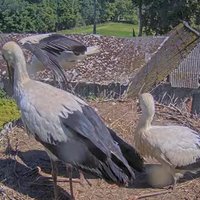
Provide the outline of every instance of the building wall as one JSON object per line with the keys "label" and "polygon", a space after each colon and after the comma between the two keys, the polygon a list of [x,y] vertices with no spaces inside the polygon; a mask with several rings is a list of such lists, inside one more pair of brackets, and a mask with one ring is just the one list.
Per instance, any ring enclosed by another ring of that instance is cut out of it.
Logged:
{"label": "building wall", "polygon": [[200,44],[198,44],[196,48],[187,56],[187,58],[183,60],[183,61],[178,68],[173,71],[170,75],[170,82],[172,87],[185,88],[190,88],[195,89],[199,88],[200,84]]}

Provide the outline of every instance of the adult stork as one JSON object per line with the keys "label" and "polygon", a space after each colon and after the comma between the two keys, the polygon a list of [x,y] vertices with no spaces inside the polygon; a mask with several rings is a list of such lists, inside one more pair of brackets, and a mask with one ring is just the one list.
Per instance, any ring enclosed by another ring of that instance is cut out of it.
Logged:
{"label": "adult stork", "polygon": [[40,72],[47,68],[51,69],[54,73],[56,79],[61,87],[66,84],[67,81],[65,76],[64,69],[68,70],[72,67],[74,63],[80,61],[84,59],[88,56],[95,54],[99,52],[99,46],[91,46],[87,47],[80,42],[60,34],[53,33],[41,34],[29,36],[22,39],[17,42],[21,47],[26,49],[30,51],[33,55],[29,62],[28,61],[27,66],[28,74],[34,79],[39,71]]}
{"label": "adult stork", "polygon": [[194,171],[194,172],[200,168],[200,135],[196,132],[188,127],[175,125],[171,126],[155,126],[151,125],[155,112],[154,99],[150,93],[144,93],[139,96],[140,105],[142,112],[140,119],[134,134],[134,138],[135,146],[138,151],[142,156],[155,158],[156,160],[160,162],[166,171],[166,175],[168,173],[173,176],[174,182],[174,186],[179,178],[183,176],[185,172],[190,171]]}
{"label": "adult stork", "polygon": [[[8,42],[3,46],[2,51],[3,56],[7,63],[9,75],[10,79],[14,86],[14,97],[21,112],[22,120],[28,130],[27,132],[34,136],[36,140],[40,142],[45,148],[50,158],[52,167],[52,175],[54,183],[54,194],[56,199],[58,198],[57,185],[56,186],[57,174],[56,160],[60,160],[65,163],[73,166],[81,170],[96,176],[102,178],[108,182],[123,185],[133,181],[135,176],[133,170],[128,162],[132,162],[132,167],[142,170],[143,165],[143,161],[139,155],[133,149],[131,158],[127,157],[128,161],[127,161],[122,152],[131,151],[131,147],[123,144],[123,143],[115,133],[111,134],[112,130],[108,129],[96,112],[87,104],[79,98],[68,92],[52,86],[45,83],[30,79],[27,70],[25,58],[22,49],[14,42]],[[70,188],[72,199],[73,197],[72,180],[70,176]]]}

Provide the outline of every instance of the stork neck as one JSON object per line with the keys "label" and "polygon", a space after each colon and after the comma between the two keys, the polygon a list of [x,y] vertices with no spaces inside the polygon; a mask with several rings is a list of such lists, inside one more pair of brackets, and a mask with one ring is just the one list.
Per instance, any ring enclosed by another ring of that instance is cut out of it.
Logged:
{"label": "stork neck", "polygon": [[17,56],[14,68],[15,72],[14,70],[14,96],[17,102],[17,104],[19,104],[19,100],[23,95],[23,88],[25,83],[30,80],[29,76],[27,72],[26,65],[26,63],[24,55],[18,55],[18,58]]}
{"label": "stork neck", "polygon": [[25,55],[20,55],[22,56],[18,56],[18,58],[16,60],[14,68],[15,69],[14,76],[14,84],[15,86],[19,84],[22,84],[26,82],[30,79],[27,71],[26,62],[24,56]]}
{"label": "stork neck", "polygon": [[151,125],[153,119],[153,115],[148,115],[144,113],[143,113],[139,120],[138,127],[139,129],[143,128],[141,129],[148,129]]}

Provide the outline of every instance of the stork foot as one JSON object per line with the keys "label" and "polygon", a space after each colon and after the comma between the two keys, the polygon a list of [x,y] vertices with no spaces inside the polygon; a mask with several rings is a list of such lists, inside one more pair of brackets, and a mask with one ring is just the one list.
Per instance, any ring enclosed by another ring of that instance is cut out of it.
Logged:
{"label": "stork foot", "polygon": [[49,161],[51,161],[52,173],[51,171],[53,180],[54,192],[54,196],[55,200],[58,200],[59,198],[58,190],[57,183],[57,174],[58,172],[57,167],[57,163],[55,161],[51,160]]}
{"label": "stork foot", "polygon": [[174,183],[173,184],[166,187],[167,190],[172,190],[172,192],[175,188],[177,183],[178,178],[174,177]]}
{"label": "stork foot", "polygon": [[163,187],[163,189],[170,190],[174,191],[173,190],[175,189],[175,185],[174,184],[172,185],[168,185],[170,186]]}

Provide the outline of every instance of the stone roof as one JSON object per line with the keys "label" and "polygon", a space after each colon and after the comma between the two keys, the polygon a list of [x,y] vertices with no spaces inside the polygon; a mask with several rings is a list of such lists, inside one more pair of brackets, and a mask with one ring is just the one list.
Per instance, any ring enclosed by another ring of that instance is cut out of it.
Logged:
{"label": "stone roof", "polygon": [[[95,45],[99,45],[101,49],[99,53],[93,56],[88,57],[83,61],[77,63],[72,70],[68,72],[72,77],[74,81],[82,81],[103,83],[112,82],[118,82],[123,83],[128,82],[129,78],[142,66],[146,63],[151,54],[155,52],[165,38],[166,37],[146,37],[124,38],[110,37],[95,35],[68,35],[68,37],[73,38],[82,42],[87,46]],[[26,36],[26,34],[5,34],[1,36],[0,46],[1,48],[6,41],[13,40],[17,41]],[[40,74],[40,78],[45,79],[51,78],[51,72],[46,71]],[[0,56],[0,75],[5,71],[5,63]]]}

